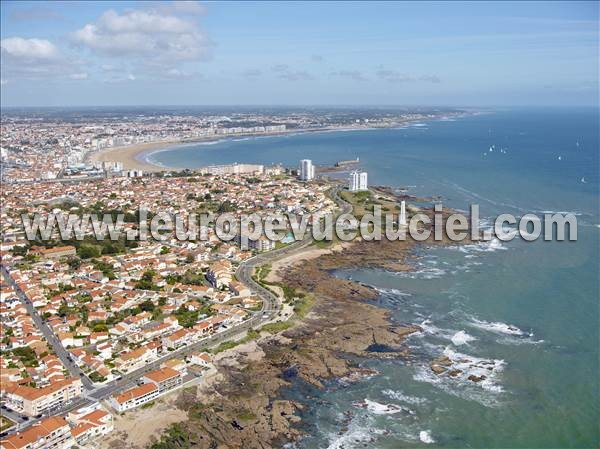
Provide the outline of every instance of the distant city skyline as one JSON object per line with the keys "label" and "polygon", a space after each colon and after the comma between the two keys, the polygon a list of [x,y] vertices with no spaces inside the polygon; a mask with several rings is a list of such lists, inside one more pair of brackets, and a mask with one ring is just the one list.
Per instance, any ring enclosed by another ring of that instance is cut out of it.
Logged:
{"label": "distant city skyline", "polygon": [[1,2],[1,106],[238,105],[440,105],[472,106],[551,105],[598,105],[598,2],[369,2],[306,2],[243,2],[201,3],[189,1],[159,2],[46,2],[5,1]]}

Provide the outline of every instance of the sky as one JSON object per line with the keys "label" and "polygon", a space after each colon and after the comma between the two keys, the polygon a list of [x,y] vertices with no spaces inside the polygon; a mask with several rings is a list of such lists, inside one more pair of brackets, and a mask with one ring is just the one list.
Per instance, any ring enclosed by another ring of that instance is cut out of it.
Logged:
{"label": "sky", "polygon": [[598,105],[599,3],[595,1],[475,2],[205,2],[182,1],[94,2],[2,1],[0,5],[1,71],[1,106],[220,105],[340,105],[553,106]]}

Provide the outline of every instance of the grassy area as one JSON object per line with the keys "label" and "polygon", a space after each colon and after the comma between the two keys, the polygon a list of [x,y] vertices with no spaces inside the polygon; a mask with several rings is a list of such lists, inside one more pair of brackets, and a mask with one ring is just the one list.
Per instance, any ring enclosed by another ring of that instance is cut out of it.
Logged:
{"label": "grassy area", "polygon": [[252,421],[257,419],[256,415],[250,410],[242,410],[237,414],[237,418],[242,421]]}
{"label": "grassy area", "polygon": [[304,296],[296,300],[294,304],[294,313],[301,319],[305,317],[308,313],[314,304],[315,300],[313,296],[309,295],[304,295]]}
{"label": "grassy area", "polygon": [[10,428],[16,424],[5,416],[0,416],[0,432],[2,432]]}
{"label": "grassy area", "polygon": [[334,233],[333,239],[331,240],[314,240],[313,243],[316,246],[321,249],[327,249],[331,247],[338,240],[336,235]]}
{"label": "grassy area", "polygon": [[267,332],[273,334],[284,331],[294,326],[293,322],[289,321],[281,321],[283,322],[278,322],[270,323],[266,324],[260,328],[259,332]]}
{"label": "grassy area", "polygon": [[239,345],[249,342],[256,339],[260,336],[260,331],[250,329],[247,334],[244,338],[236,341],[227,341],[222,343],[217,347],[211,351],[213,354],[217,354],[226,350],[234,348]]}
{"label": "grassy area", "polygon": [[353,214],[357,219],[361,219],[366,213],[372,213],[376,205],[380,206],[382,213],[399,213],[399,207],[397,203],[381,198],[376,197],[371,191],[351,192],[345,190],[340,193],[340,197],[344,200],[352,205],[353,209]]}
{"label": "grassy area", "polygon": [[142,409],[147,409],[152,408],[155,404],[154,400],[146,403],[141,406]]}
{"label": "grassy area", "polygon": [[222,343],[217,347],[211,351],[213,354],[217,354],[224,351],[231,349],[237,346],[242,342],[239,341],[226,341]]}

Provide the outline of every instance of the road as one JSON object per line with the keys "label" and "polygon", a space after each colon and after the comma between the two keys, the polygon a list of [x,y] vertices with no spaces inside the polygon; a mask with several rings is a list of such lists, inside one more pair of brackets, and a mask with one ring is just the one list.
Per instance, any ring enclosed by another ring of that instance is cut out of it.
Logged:
{"label": "road", "polygon": [[72,376],[81,378],[83,385],[86,389],[93,389],[94,385],[84,374],[82,370],[71,360],[69,354],[57,337],[40,315],[31,302],[25,293],[10,276],[7,270],[3,264],[1,267],[2,274],[8,283],[14,288],[19,300],[23,303],[34,322],[63,364],[68,370]]}
{"label": "road", "polygon": [[[66,350],[35,309],[26,295],[9,275],[5,267],[1,267],[3,275],[15,290],[36,324],[72,375],[81,378],[85,388],[83,397],[74,402],[54,411],[53,414],[64,414],[77,408],[88,405],[95,401],[100,401],[108,398],[117,392],[134,383],[146,373],[159,368],[165,361],[175,358],[179,358],[191,353],[208,349],[240,336],[250,329],[258,327],[275,318],[280,310],[280,306],[278,297],[255,281],[252,277],[253,271],[256,267],[266,264],[300,250],[313,243],[312,236],[309,231],[303,239],[278,249],[259,254],[240,263],[236,272],[236,278],[259,296],[262,301],[261,311],[242,323],[212,335],[195,343],[167,353],[166,355],[103,386],[95,386],[76,364],[72,362]],[[340,208],[340,213],[349,213],[353,207],[339,196],[339,187],[335,187],[331,195]],[[21,429],[40,420],[33,419],[20,424]]]}

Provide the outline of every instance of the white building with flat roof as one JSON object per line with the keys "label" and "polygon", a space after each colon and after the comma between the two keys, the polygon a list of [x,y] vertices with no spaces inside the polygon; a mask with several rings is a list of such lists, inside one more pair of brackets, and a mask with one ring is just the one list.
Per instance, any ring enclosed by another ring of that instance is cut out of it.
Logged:
{"label": "white building with flat roof", "polygon": [[368,190],[368,176],[367,172],[352,171],[349,176],[349,186],[348,184],[349,191],[353,192],[364,191]]}
{"label": "white building with flat roof", "polygon": [[299,177],[301,181],[310,181],[314,179],[314,165],[312,164],[312,160],[306,159],[300,160],[299,171]]}

